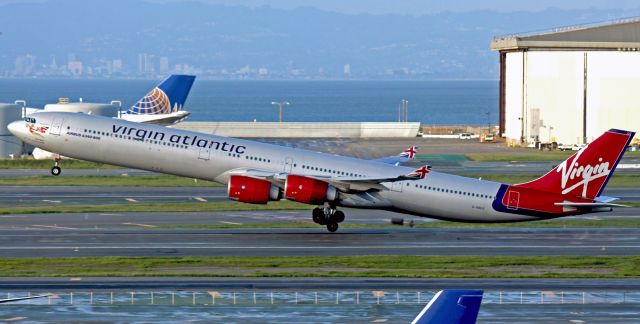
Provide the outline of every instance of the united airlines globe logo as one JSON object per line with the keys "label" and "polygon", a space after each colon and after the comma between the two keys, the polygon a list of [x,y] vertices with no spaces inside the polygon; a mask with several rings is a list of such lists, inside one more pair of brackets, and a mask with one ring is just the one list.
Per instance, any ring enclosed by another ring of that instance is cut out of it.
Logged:
{"label": "united airlines globe logo", "polygon": [[131,108],[131,113],[136,114],[167,114],[171,113],[171,106],[170,101],[167,95],[160,89],[156,87],[151,91],[143,98]]}

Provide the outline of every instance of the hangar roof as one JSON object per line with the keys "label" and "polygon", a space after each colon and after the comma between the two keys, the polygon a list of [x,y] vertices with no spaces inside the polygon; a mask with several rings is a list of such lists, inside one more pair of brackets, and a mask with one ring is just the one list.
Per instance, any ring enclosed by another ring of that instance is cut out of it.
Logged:
{"label": "hangar roof", "polygon": [[588,49],[597,50],[623,50],[640,51],[640,17],[613,21],[604,23],[555,28],[545,32],[511,35],[498,36],[493,39],[491,43],[491,49],[500,51],[524,49],[580,50]]}

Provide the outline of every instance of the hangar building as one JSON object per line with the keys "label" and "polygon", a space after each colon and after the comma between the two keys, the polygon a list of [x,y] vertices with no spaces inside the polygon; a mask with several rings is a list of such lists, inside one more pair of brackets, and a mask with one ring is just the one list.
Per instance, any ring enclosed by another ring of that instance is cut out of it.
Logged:
{"label": "hangar building", "polygon": [[521,35],[498,36],[491,41],[491,50],[499,51],[500,67],[499,129],[502,136],[506,137],[508,143],[527,145],[538,141],[571,144],[588,143],[611,127],[640,132],[640,17],[594,25],[559,28],[546,32]]}

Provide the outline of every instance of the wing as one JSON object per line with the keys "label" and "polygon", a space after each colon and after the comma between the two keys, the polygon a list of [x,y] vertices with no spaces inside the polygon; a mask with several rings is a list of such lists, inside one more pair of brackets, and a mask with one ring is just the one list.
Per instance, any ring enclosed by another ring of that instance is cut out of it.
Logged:
{"label": "wing", "polygon": [[[425,165],[410,173],[391,177],[354,177],[340,176],[336,177],[319,175],[303,175],[306,177],[324,181],[338,189],[345,192],[377,190],[383,190],[387,188],[381,183],[385,183],[409,180],[418,180],[426,178],[431,169],[431,166]],[[286,180],[288,174],[284,173],[275,173],[268,171],[253,169],[237,169],[228,173],[231,175],[241,175],[266,180],[284,189]]]}
{"label": "wing", "polygon": [[392,156],[376,159],[374,161],[390,164],[392,164],[396,165],[410,161],[416,157],[418,147],[414,146],[410,146],[410,147],[399,154],[394,156]]}

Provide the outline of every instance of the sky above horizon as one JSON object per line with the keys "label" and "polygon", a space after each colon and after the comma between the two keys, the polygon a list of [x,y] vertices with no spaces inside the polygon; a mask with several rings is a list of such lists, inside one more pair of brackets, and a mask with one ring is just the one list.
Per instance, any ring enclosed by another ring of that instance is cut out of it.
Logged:
{"label": "sky above horizon", "polygon": [[[640,8],[640,0],[549,0],[525,1],[503,0],[487,0],[483,1],[473,0],[456,0],[452,1],[430,0],[397,0],[393,1],[385,0],[145,0],[152,2],[199,2],[235,6],[257,7],[266,6],[283,9],[291,9],[301,7],[311,7],[334,12],[353,14],[391,14],[422,15],[447,11],[456,12],[463,12],[485,10],[504,12],[525,11],[540,11],[551,8],[556,8],[569,10],[594,8],[609,9],[623,9]],[[0,5],[11,3],[40,2],[55,0],[0,0]]]}
{"label": "sky above horizon", "polygon": [[[483,1],[473,0],[456,0],[452,1],[430,0],[397,0],[393,1],[385,0],[195,0],[202,2],[216,4],[239,5],[251,7],[268,6],[287,9],[305,6],[313,7],[324,10],[355,14],[361,13],[378,14],[400,14],[417,15],[434,13],[446,11],[461,12],[481,10],[487,10],[504,12],[521,11],[539,11],[551,8],[570,9],[585,9],[592,8],[615,9],[640,8],[640,1],[636,0],[550,0],[525,1],[503,0],[487,0]],[[149,0],[158,2],[175,1],[185,1],[183,0]]]}

